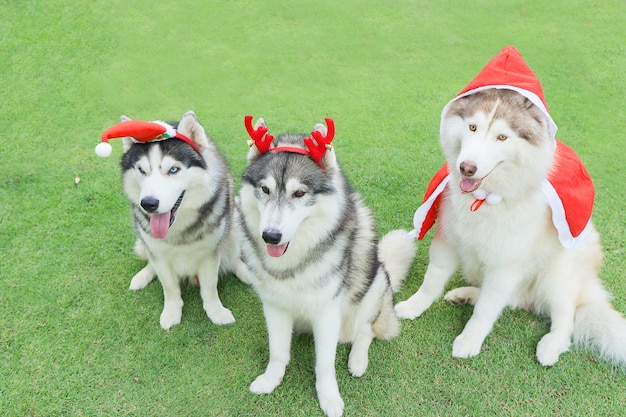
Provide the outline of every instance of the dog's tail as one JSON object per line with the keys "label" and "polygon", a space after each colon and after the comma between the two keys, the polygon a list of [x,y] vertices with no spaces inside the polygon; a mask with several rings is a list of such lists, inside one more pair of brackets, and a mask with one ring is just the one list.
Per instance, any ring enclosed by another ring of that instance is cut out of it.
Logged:
{"label": "dog's tail", "polygon": [[415,239],[411,238],[405,230],[398,229],[390,232],[383,237],[379,243],[378,248],[378,256],[389,276],[391,286],[394,293],[398,292],[407,276],[414,259],[416,250]]}
{"label": "dog's tail", "polygon": [[599,302],[581,306],[576,311],[574,332],[573,337],[575,345],[586,347],[599,354],[601,358],[614,364],[626,371],[626,320],[620,313],[613,309],[610,303],[606,302],[603,303]]}
{"label": "dog's tail", "polygon": [[408,237],[406,231],[402,230],[394,230],[383,237],[379,243],[378,248],[378,257],[388,277],[391,288],[387,290],[381,303],[381,308],[376,319],[372,324],[372,328],[376,337],[380,339],[387,340],[394,337],[399,333],[400,325],[399,321],[393,306],[393,293],[398,292],[403,282],[407,276],[415,255],[416,248],[415,239]]}
{"label": "dog's tail", "polygon": [[578,307],[575,316],[573,339],[575,345],[589,348],[603,359],[614,364],[626,371],[626,320],[618,311],[614,310],[609,301],[610,297],[598,281],[591,291],[596,294],[586,294],[591,301]]}

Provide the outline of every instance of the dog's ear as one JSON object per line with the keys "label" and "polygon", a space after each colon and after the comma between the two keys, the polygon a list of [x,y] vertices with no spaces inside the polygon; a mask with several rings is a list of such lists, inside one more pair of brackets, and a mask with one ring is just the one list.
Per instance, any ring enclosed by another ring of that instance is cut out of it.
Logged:
{"label": "dog's ear", "polygon": [[[322,158],[320,162],[321,162],[324,168],[336,168],[337,164],[336,156],[334,152],[334,146],[329,148],[331,149],[327,149]],[[318,131],[324,137],[328,135],[328,130],[327,126],[321,123],[317,123],[313,128],[313,131]]]}
{"label": "dog's ear", "polygon": [[[126,152],[130,149],[133,144],[132,140],[128,137],[124,137],[123,139],[122,137],[123,148],[124,152]],[[131,118],[130,118],[125,115],[121,115],[120,118],[120,122],[126,122],[131,120]]]}
{"label": "dog's ear", "polygon": [[[252,161],[252,160],[257,158],[260,154],[260,153],[256,145],[251,141],[250,142],[249,141],[250,145],[249,151],[247,157],[248,162]],[[259,127],[263,127],[267,129],[267,127],[266,123],[263,118],[259,118],[255,124],[254,127],[255,132]]]}
{"label": "dog's ear", "polygon": [[198,147],[202,153],[209,145],[209,139],[203,127],[199,122],[195,113],[191,110],[188,110],[183,116],[178,124],[177,131],[191,139]]}

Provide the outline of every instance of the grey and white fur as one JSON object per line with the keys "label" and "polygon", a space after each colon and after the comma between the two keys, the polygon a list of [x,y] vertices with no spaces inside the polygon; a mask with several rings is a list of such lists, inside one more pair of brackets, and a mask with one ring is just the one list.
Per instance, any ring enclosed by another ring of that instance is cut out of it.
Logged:
{"label": "grey and white fur", "polygon": [[[398,334],[399,324],[393,306],[393,296],[407,275],[415,253],[415,245],[404,230],[393,230],[378,243],[371,212],[351,186],[338,165],[334,150],[327,151],[321,161],[323,169],[308,156],[290,152],[269,152],[261,154],[253,144],[248,155],[248,165],[242,177],[240,200],[242,243],[242,257],[250,271],[250,281],[262,301],[269,335],[269,362],[265,371],[249,387],[256,394],[270,393],[280,384],[290,357],[290,347],[293,330],[313,332],[316,356],[316,387],[320,406],[327,416],[341,416],[345,405],[339,392],[335,374],[336,347],[338,343],[352,343],[348,366],[352,376],[362,376],[368,365],[368,350],[373,338],[388,339]],[[272,147],[303,147],[304,135],[284,134],[275,138]],[[313,128],[326,135],[326,126],[318,124]],[[256,127],[266,125],[262,118],[258,120]]]}
{"label": "grey and white fur", "polygon": [[[162,285],[164,294],[164,308],[159,320],[162,329],[168,329],[181,322],[183,302],[180,289],[181,280],[189,279],[199,284],[204,308],[209,318],[216,324],[229,324],[235,321],[231,311],[223,306],[217,292],[218,273],[234,272],[242,281],[246,281],[247,271],[239,257],[239,246],[234,234],[237,225],[233,222],[234,200],[233,182],[227,163],[205,131],[193,111],[187,111],[175,128],[191,139],[199,149],[199,153],[189,144],[175,138],[150,143],[135,143],[129,138],[124,138],[124,154],[121,161],[122,177],[124,191],[131,203],[135,230],[138,238],[135,248],[137,253],[148,261],[146,266],[131,279],[130,290],[142,289],[157,276]],[[122,115],[122,122],[129,119]]]}

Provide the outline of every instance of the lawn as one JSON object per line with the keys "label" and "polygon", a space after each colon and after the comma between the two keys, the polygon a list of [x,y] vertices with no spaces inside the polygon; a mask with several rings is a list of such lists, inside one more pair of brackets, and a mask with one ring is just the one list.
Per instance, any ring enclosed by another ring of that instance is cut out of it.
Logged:
{"label": "lawn", "polygon": [[[606,253],[602,277],[617,309],[626,313],[626,190],[624,186],[626,67],[626,5],[623,0],[583,1],[462,1],[265,1],[23,0],[0,2],[0,122],[4,130],[0,142],[0,416],[321,416],[314,389],[314,354],[311,336],[294,337],[292,360],[282,384],[271,395],[255,396],[247,387],[264,368],[269,354],[261,304],[251,289],[230,276],[220,282],[222,302],[232,310],[238,322],[222,328],[212,324],[203,311],[197,287],[185,287],[183,322],[166,333],[159,325],[163,291],[157,281],[138,293],[128,290],[130,279],[144,264],[132,253],[134,239],[129,206],[121,190],[119,167],[122,145],[113,141],[113,156],[103,160],[93,153],[102,132],[124,114],[141,120],[175,119],[192,108],[225,155],[237,180],[242,173],[247,151],[243,115],[264,116],[272,131],[309,131],[315,123],[329,116],[336,121],[335,149],[343,169],[375,213],[380,234],[397,227],[408,228],[430,177],[443,161],[437,138],[441,108],[505,45],[515,45],[542,82],[550,112],[559,127],[558,138],[574,148],[589,169],[597,189],[594,217]],[[451,343],[471,314],[471,307],[454,307],[438,300],[419,320],[403,321],[400,337],[388,342],[375,341],[370,350],[370,366],[362,378],[351,377],[347,369],[348,345],[338,347],[337,374],[347,416],[515,415],[519,416],[622,415],[626,402],[626,374],[580,349],[564,354],[554,368],[542,368],[535,359],[535,345],[550,326],[546,320],[522,311],[505,311],[477,357],[467,360],[451,358]],[[430,235],[421,243],[410,276],[396,300],[404,300],[420,286],[425,269]]]}

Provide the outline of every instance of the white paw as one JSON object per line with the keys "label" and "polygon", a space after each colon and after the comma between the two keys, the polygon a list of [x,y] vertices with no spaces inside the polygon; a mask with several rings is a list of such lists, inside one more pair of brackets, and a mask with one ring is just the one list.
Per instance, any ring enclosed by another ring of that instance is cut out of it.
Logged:
{"label": "white paw", "polygon": [[134,291],[140,290],[146,287],[156,276],[153,271],[149,266],[146,266],[134,276],[131,280],[129,288]]}
{"label": "white paw", "polygon": [[457,305],[467,304],[471,305],[475,305],[478,298],[479,292],[479,288],[473,287],[461,287],[452,290],[445,294],[444,299],[447,302]]}
{"label": "white paw", "polygon": [[480,351],[482,344],[482,340],[478,340],[474,338],[465,335],[462,333],[456,337],[453,343],[453,349],[452,356],[459,358],[469,358],[477,355]]}
{"label": "white paw", "polygon": [[349,359],[348,366],[351,374],[356,377],[361,377],[365,372],[368,366],[368,358],[366,354],[363,358],[361,355],[353,355],[351,352]]}
{"label": "white paw", "polygon": [[160,324],[163,329],[166,330],[170,329],[171,327],[180,323],[182,315],[182,308],[173,307],[169,307],[165,306],[163,311],[160,317]]}
{"label": "white paw", "polygon": [[332,394],[322,395],[319,396],[319,403],[321,408],[327,417],[340,417],[343,413],[344,407],[344,403],[341,397],[338,392],[336,394]]}
{"label": "white paw", "polygon": [[281,382],[281,378],[277,378],[269,376],[265,373],[257,377],[250,385],[249,389],[252,393],[259,394],[268,394],[272,392]]}
{"label": "white paw", "polygon": [[548,334],[544,335],[538,344],[536,353],[538,361],[544,366],[552,366],[557,362],[561,354],[565,352],[569,349],[570,341],[567,339],[551,333]]}
{"label": "white paw", "polygon": [[235,319],[232,313],[229,309],[222,307],[214,309],[205,309],[208,316],[214,324],[221,325],[225,325],[234,323]]}
{"label": "white paw", "polygon": [[397,315],[399,318],[413,319],[421,315],[421,313],[426,309],[420,309],[415,305],[418,303],[413,303],[407,300],[402,302],[397,303],[394,308]]}

